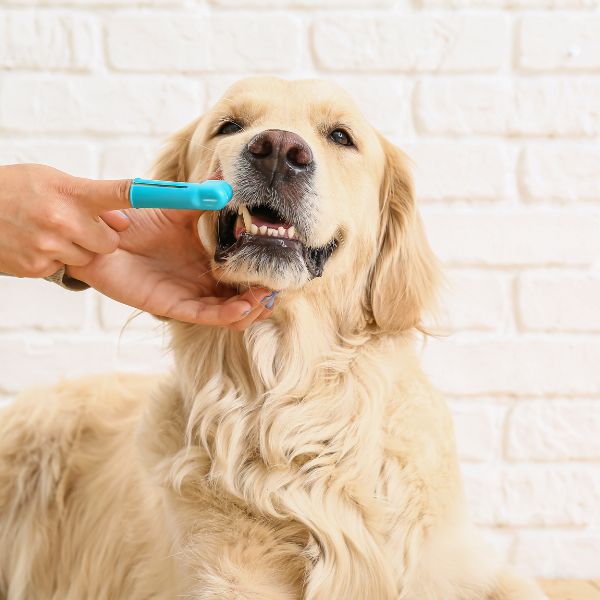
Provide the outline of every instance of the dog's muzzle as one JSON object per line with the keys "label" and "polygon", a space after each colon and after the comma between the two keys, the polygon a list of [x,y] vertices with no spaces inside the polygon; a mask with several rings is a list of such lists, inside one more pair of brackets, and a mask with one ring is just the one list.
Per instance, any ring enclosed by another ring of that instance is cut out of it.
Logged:
{"label": "dog's muzzle", "polygon": [[238,258],[250,261],[255,269],[261,265],[275,267],[271,262],[277,262],[278,271],[286,265],[280,263],[303,263],[311,277],[318,277],[322,275],[325,264],[337,246],[335,239],[320,247],[311,246],[308,242],[314,223],[316,208],[316,197],[313,191],[313,179],[316,167],[311,148],[300,136],[292,132],[274,129],[268,129],[254,136],[243,149],[236,165],[236,175],[233,181],[234,199],[219,215],[215,261],[222,262]]}

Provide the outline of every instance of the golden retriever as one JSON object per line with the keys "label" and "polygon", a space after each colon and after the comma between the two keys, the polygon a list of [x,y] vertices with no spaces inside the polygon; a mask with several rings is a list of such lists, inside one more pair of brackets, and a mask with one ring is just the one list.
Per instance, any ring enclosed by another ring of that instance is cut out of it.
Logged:
{"label": "golden retriever", "polygon": [[8,600],[157,599],[177,598],[267,600],[532,600],[545,598],[536,585],[498,564],[480,542],[466,515],[449,411],[421,371],[413,345],[423,312],[433,303],[438,272],[419,219],[405,156],[370,126],[344,91],[327,82],[254,78],[236,83],[209,112],[175,135],[156,165],[156,178],[200,181],[217,172],[234,186],[234,199],[221,213],[203,214],[197,228],[218,279],[241,287],[256,284],[281,291],[271,319],[257,322],[245,331],[170,323],[175,371],[163,381],[131,376],[95,377],[28,392],[2,414],[0,426],[0,596]]}

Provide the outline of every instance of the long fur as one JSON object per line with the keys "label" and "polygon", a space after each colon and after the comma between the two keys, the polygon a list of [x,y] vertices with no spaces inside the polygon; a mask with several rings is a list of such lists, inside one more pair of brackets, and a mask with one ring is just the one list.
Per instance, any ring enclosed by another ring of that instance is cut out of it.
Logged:
{"label": "long fur", "polygon": [[[92,378],[28,392],[4,413],[0,421],[0,596],[7,600],[109,598],[285,599],[332,600],[536,600],[544,597],[534,584],[503,568],[480,543],[466,516],[449,411],[422,374],[413,345],[423,312],[434,302],[437,268],[421,227],[405,159],[399,151],[383,139],[384,159],[377,230],[369,233],[374,243],[357,254],[352,273],[337,272],[287,296],[269,320],[257,323],[245,332],[170,323],[176,370],[161,382],[129,376]],[[183,180],[190,173],[190,141],[196,124],[177,136],[160,159],[157,177]]]}

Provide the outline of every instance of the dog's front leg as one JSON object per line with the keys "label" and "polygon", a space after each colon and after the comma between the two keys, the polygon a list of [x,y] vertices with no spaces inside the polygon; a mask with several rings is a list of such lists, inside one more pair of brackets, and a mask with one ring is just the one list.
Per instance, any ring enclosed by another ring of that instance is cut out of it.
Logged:
{"label": "dog's front leg", "polygon": [[[198,504],[192,505],[185,502],[177,507],[179,516],[187,515],[190,519],[180,523],[182,534],[178,559],[183,564],[189,578],[186,586],[188,596],[200,600],[299,600],[304,597],[304,580],[308,562],[303,552],[306,542],[306,531],[297,524],[289,523],[275,525],[253,516],[226,502],[218,506],[211,502],[198,511]],[[181,511],[185,504],[187,510]]]}
{"label": "dog's front leg", "polygon": [[303,571],[298,569],[297,561],[281,561],[281,548],[274,546],[263,546],[258,539],[251,545],[245,545],[243,533],[238,544],[221,546],[216,552],[210,552],[210,556],[201,549],[200,564],[196,564],[192,576],[193,583],[190,596],[198,600],[299,600],[303,597],[302,588]]}
{"label": "dog's front leg", "polygon": [[259,564],[250,562],[242,564],[227,552],[223,552],[218,555],[209,563],[204,564],[202,573],[194,575],[195,582],[189,596],[198,600],[299,600],[303,597],[297,586],[289,583],[286,576],[263,561]]}

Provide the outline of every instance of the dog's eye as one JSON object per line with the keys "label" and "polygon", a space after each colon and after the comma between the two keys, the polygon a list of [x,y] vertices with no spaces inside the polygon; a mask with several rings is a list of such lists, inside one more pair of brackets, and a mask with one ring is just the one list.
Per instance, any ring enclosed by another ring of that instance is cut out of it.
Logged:
{"label": "dog's eye", "polygon": [[231,134],[236,133],[242,130],[242,128],[239,124],[234,121],[224,121],[217,131],[217,135],[227,135]]}
{"label": "dog's eye", "polygon": [[352,146],[354,145],[351,137],[345,130],[341,129],[335,129],[330,133],[330,137],[336,144],[346,146]]}

